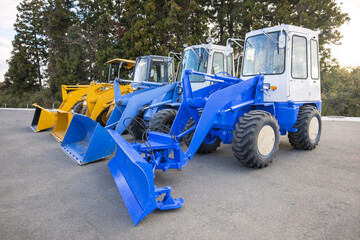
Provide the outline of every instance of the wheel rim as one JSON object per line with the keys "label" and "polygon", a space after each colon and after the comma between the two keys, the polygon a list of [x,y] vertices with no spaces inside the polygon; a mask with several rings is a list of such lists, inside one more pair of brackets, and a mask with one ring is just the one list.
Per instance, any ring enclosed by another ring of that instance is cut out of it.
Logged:
{"label": "wheel rim", "polygon": [[104,113],[103,114],[101,117],[102,122],[105,124],[106,124],[107,120],[107,113],[108,112]]}
{"label": "wheel rim", "polygon": [[275,143],[275,134],[274,130],[271,126],[267,125],[265,126],[263,126],[259,133],[257,141],[258,150],[261,155],[265,156],[271,153],[274,147]]}
{"label": "wheel rim", "polygon": [[212,144],[213,143],[217,140],[217,136],[215,136],[207,135],[204,140],[203,142],[207,144]]}
{"label": "wheel rim", "polygon": [[314,116],[311,120],[309,126],[309,136],[310,140],[314,141],[317,138],[319,130],[319,122],[318,118]]}

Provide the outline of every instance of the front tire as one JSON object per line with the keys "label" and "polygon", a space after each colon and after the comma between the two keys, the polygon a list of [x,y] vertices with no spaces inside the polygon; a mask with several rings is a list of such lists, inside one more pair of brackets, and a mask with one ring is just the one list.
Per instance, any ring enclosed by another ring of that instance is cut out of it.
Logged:
{"label": "front tire", "polygon": [[76,113],[80,114],[83,107],[83,101],[79,101],[81,102],[76,103],[74,106],[72,111],[75,113]]}
{"label": "front tire", "polygon": [[[219,146],[220,146],[221,141],[219,137],[217,136],[213,136],[207,135],[196,152],[202,154],[207,154],[216,151]],[[183,137],[184,143],[189,147],[193,137],[195,131],[192,131]],[[195,123],[195,121],[191,118],[186,125],[184,129],[184,131],[185,131],[193,127]]]}
{"label": "front tire", "polygon": [[105,127],[107,123],[107,114],[109,110],[110,107],[109,106],[107,107],[101,111],[101,113],[97,116],[96,121],[97,122],[103,127]]}
{"label": "front tire", "polygon": [[169,133],[175,118],[177,114],[177,110],[176,109],[166,108],[167,109],[163,109],[154,114],[153,118],[150,121],[149,126],[149,130],[163,133]]}
{"label": "front tire", "polygon": [[143,134],[144,134],[146,130],[146,125],[145,127],[143,117],[144,113],[142,112],[140,112],[132,119],[127,128],[128,132],[129,133],[134,137],[139,140],[142,140]]}
{"label": "front tire", "polygon": [[310,105],[305,105],[300,108],[297,121],[294,127],[299,130],[296,132],[289,132],[288,135],[289,141],[292,146],[297,149],[304,150],[311,150],[315,148],[318,144],[320,139],[322,126],[321,117],[319,110],[315,107]]}
{"label": "front tire", "polygon": [[235,128],[233,132],[232,149],[236,158],[245,166],[253,168],[261,168],[265,167],[272,162],[278,149],[280,136],[279,131],[279,126],[275,117],[268,112],[259,110],[254,110],[244,114],[244,116],[239,118],[239,122],[235,124]]}
{"label": "front tire", "polygon": [[81,111],[81,115],[86,115],[87,109],[88,109],[87,105],[83,107]]}

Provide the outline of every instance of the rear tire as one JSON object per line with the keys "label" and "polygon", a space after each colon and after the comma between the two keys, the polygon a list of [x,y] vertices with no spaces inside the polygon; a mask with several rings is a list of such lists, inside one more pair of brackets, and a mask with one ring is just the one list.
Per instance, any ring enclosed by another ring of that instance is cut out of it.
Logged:
{"label": "rear tire", "polygon": [[279,146],[279,140],[280,136],[279,131],[279,126],[275,117],[271,114],[265,111],[255,110],[244,114],[235,125],[235,128],[233,132],[232,149],[236,158],[244,165],[253,168],[261,168],[265,167],[272,162],[273,158],[274,158]]}
{"label": "rear tire", "polygon": [[317,146],[320,139],[322,126],[320,113],[316,107],[309,105],[305,105],[300,108],[297,121],[294,127],[299,130],[296,132],[288,132],[288,136],[290,143],[294,148],[302,150],[312,150]]}
{"label": "rear tire", "polygon": [[80,114],[82,110],[83,106],[83,102],[81,101],[77,103],[74,105],[72,112],[73,111],[75,113],[76,113]]}
{"label": "rear tire", "polygon": [[107,122],[107,114],[109,110],[110,107],[109,106],[107,107],[101,111],[101,113],[97,116],[96,121],[97,122],[103,127],[105,127]]}
{"label": "rear tire", "polygon": [[[215,136],[206,136],[204,140],[196,152],[201,154],[205,154],[213,152],[217,150],[217,149],[220,145],[221,141],[219,137]],[[189,147],[193,137],[194,133],[194,130],[183,137],[183,139],[186,145]],[[194,118],[191,118],[186,125],[184,129],[185,132],[187,130],[194,126],[195,122],[193,119]]]}
{"label": "rear tire", "polygon": [[[146,126],[144,125],[143,114],[144,114],[143,112],[139,112],[131,121],[127,128],[129,134],[130,133],[134,137],[139,140],[142,140],[143,135],[146,130]],[[121,122],[120,124],[122,124]]]}
{"label": "rear tire", "polygon": [[153,118],[150,121],[149,126],[149,130],[163,133],[169,133],[170,130],[175,118],[177,114],[177,110],[175,109],[169,108],[165,108],[167,109],[163,109],[154,114]]}

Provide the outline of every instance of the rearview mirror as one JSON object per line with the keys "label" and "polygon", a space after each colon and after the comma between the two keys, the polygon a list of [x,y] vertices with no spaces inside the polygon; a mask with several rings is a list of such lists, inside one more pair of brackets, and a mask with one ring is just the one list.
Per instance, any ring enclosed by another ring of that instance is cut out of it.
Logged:
{"label": "rearview mirror", "polygon": [[285,48],[286,44],[286,39],[285,34],[281,31],[279,38],[278,45],[279,48]]}
{"label": "rearview mirror", "polygon": [[232,48],[232,42],[231,42],[227,44],[226,49],[226,56],[229,56],[231,52]]}

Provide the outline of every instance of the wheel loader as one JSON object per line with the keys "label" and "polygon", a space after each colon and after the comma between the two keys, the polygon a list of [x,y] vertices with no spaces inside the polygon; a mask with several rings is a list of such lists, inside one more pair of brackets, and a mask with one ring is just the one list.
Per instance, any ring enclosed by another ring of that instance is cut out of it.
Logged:
{"label": "wheel loader", "polygon": [[[116,106],[107,123],[104,128],[87,117],[79,115],[74,116],[61,146],[61,148],[66,154],[80,165],[82,165],[102,159],[112,154],[115,150],[116,145],[110,136],[106,129],[112,129],[121,134],[127,129],[130,134],[136,139],[141,139],[144,134],[145,130],[149,127],[154,130],[168,132],[175,117],[178,109],[182,101],[182,86],[181,81],[175,81],[174,61],[173,58],[156,56],[145,56],[137,58],[132,85],[138,91],[122,96],[116,88],[119,84],[114,84],[115,98]],[[182,59],[180,63],[180,69],[188,68],[205,73],[228,72],[234,73],[233,49],[228,46],[222,46],[209,43],[199,45],[187,46],[184,51]],[[211,84],[204,80],[204,76],[193,76],[191,79],[191,84],[194,89],[201,89]],[[117,79],[116,83],[129,82],[128,80]],[[178,80],[181,80],[181,76],[178,76]]]}
{"label": "wheel loader", "polygon": [[[114,96],[113,83],[114,76],[118,77],[122,74],[126,73],[135,66],[135,61],[131,60],[121,59],[117,58],[109,61],[107,63],[109,66],[108,83],[103,83],[91,82],[88,88],[87,97],[83,102],[79,102],[81,110],[74,114],[81,114],[85,115],[89,117],[100,124],[105,126],[107,113],[109,109],[111,104],[114,100]],[[57,119],[56,117],[55,125],[51,134],[57,141],[62,142],[68,128],[73,117],[74,112],[69,112],[58,110],[56,113]],[[122,94],[127,94],[132,92],[133,90],[130,84],[124,84],[120,86],[120,90]]]}
{"label": "wheel loader", "polygon": [[[171,187],[158,187],[154,185],[156,169],[164,171],[171,169],[180,170],[189,163],[196,153],[209,153],[214,151],[222,144],[232,144],[232,150],[236,159],[247,167],[256,168],[266,167],[272,162],[279,147],[280,135],[288,135],[290,143],[295,149],[312,150],[318,145],[321,134],[321,113],[320,81],[318,47],[318,35],[315,31],[290,25],[280,25],[247,33],[244,42],[244,52],[240,79],[226,74],[207,74],[189,69],[184,70],[182,76],[183,100],[169,133],[147,131],[147,137],[143,143],[129,143],[116,131],[108,129],[117,146],[116,152],[108,165],[134,225],[138,223],[155,209],[165,210],[181,208],[185,201],[181,198],[174,199],[171,195]],[[195,77],[213,84],[196,91],[192,88],[191,81]],[[184,152],[180,145],[181,138],[188,147]]]}

